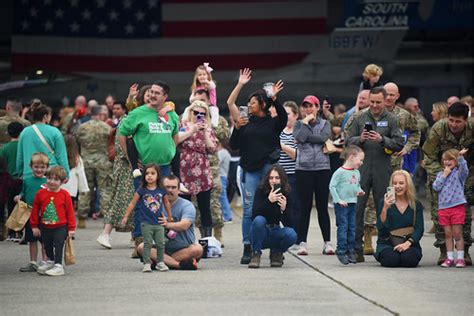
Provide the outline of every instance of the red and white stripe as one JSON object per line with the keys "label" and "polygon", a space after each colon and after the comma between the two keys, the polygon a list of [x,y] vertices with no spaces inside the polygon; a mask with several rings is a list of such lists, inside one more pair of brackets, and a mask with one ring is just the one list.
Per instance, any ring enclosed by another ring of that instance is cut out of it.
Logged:
{"label": "red and white stripe", "polygon": [[220,71],[235,70],[245,66],[257,69],[274,69],[302,62],[309,53],[315,51],[325,39],[326,29],[326,1],[224,1],[179,1],[162,1],[162,37],[158,39],[140,39],[132,40],[59,37],[15,36],[12,42],[12,63],[14,72],[23,72],[39,69],[50,71],[72,73],[134,73],[189,72],[204,61],[209,61],[215,69]]}

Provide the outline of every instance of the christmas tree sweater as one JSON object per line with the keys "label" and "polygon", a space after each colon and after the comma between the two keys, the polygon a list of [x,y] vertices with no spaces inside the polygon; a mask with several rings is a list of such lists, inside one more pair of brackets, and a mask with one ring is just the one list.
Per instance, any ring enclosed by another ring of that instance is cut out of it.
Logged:
{"label": "christmas tree sweater", "polygon": [[70,195],[66,190],[62,189],[56,193],[45,188],[39,190],[36,195],[33,204],[32,212],[30,218],[30,223],[32,228],[38,228],[39,222],[46,228],[55,228],[67,225],[69,231],[75,231],[76,225],[75,215]]}

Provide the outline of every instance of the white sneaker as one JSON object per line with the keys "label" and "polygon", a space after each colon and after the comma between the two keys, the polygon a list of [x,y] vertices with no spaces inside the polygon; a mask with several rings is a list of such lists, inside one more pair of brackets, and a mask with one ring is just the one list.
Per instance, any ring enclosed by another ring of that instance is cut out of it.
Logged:
{"label": "white sneaker", "polygon": [[164,272],[169,271],[169,269],[164,262],[158,262],[156,265],[156,270],[161,271],[159,272]]}
{"label": "white sneaker", "polygon": [[302,242],[299,244],[299,248],[297,252],[297,255],[303,256],[308,255],[307,246],[306,242]]}
{"label": "white sneaker", "polygon": [[152,272],[151,265],[150,263],[145,263],[143,267],[142,272]]}
{"label": "white sneaker", "polygon": [[189,192],[189,190],[185,187],[183,183],[180,183],[179,187],[179,191],[184,194],[188,194]]}
{"label": "white sneaker", "polygon": [[100,245],[108,249],[112,249],[111,244],[111,240],[110,235],[104,234],[102,232],[96,240]]}
{"label": "white sneaker", "polygon": [[288,249],[291,251],[297,251],[299,250],[299,246],[298,244],[294,244]]}
{"label": "white sneaker", "polygon": [[[49,260],[45,262],[43,260],[42,264],[38,267],[37,272],[38,274],[45,275],[46,271],[53,268],[55,264],[54,265],[54,261],[51,261]],[[44,265],[43,263],[44,262]]]}
{"label": "white sneaker", "polygon": [[65,274],[63,267],[61,264],[55,264],[54,267],[46,271],[45,274],[49,276],[60,276]]}
{"label": "white sneaker", "polygon": [[324,245],[323,249],[322,254],[327,255],[334,255],[335,253],[334,249],[331,243],[330,242],[326,242]]}
{"label": "white sneaker", "polygon": [[139,169],[135,169],[134,171],[133,169],[133,177],[136,178],[141,176],[142,174],[140,170]]}
{"label": "white sneaker", "polygon": [[328,208],[334,208],[334,204],[330,202],[328,202]]}

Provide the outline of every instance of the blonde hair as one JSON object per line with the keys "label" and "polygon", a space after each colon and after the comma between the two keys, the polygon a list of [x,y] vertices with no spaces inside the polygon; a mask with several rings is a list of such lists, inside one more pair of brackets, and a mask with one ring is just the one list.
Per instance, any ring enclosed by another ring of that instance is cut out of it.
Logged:
{"label": "blonde hair", "polygon": [[471,95],[467,95],[463,97],[460,100],[460,102],[467,104],[468,106],[472,106],[473,104],[473,97]]}
{"label": "blonde hair", "polygon": [[[191,88],[191,92],[193,93],[195,92],[197,87],[200,86],[201,86],[201,84],[198,80],[198,74],[199,70],[202,70],[206,72],[208,76],[208,80],[211,81],[213,81],[212,76],[212,74],[208,71],[204,65],[200,65],[196,68]],[[209,87],[204,87],[207,88]]]}
{"label": "blonde hair", "polygon": [[440,102],[435,102],[432,107],[433,107],[433,110],[437,112],[439,115],[440,119],[446,118],[448,115],[448,107],[447,103],[443,101],[438,101]]}
{"label": "blonde hair", "polygon": [[341,159],[346,160],[351,156],[354,155],[354,156],[364,152],[361,148],[355,145],[348,145],[343,151],[340,156]]}
{"label": "blonde hair", "polygon": [[205,118],[206,122],[210,127],[211,122],[208,105],[204,102],[200,100],[196,100],[192,102],[190,106],[186,109],[187,113],[185,116],[185,120],[189,122],[192,121],[193,117],[194,117],[193,110],[199,108],[203,109],[206,111]]}
{"label": "blonde hair", "polygon": [[33,154],[30,161],[30,166],[34,165],[35,164],[43,164],[47,166],[49,165],[49,159],[47,155],[41,152],[37,152]]}
{"label": "blonde hair", "polygon": [[390,184],[393,185],[393,180],[395,176],[400,175],[404,176],[406,184],[406,189],[405,196],[408,201],[410,207],[415,211],[416,211],[416,193],[412,178],[410,174],[407,171],[403,170],[397,170],[392,173],[390,180]]}
{"label": "blonde hair", "polygon": [[370,64],[366,66],[362,75],[364,79],[365,80],[369,80],[369,76],[382,76],[383,72],[383,68],[375,64]]}
{"label": "blonde hair", "polygon": [[60,166],[54,166],[50,168],[47,170],[46,175],[47,178],[51,178],[53,177],[57,178],[61,181],[65,180],[67,176],[67,174],[64,168]]}

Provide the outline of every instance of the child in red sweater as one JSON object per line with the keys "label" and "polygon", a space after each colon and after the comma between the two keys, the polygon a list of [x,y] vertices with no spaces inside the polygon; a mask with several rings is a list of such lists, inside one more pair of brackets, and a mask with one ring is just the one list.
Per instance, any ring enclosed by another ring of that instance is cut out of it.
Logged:
{"label": "child in red sweater", "polygon": [[[37,271],[40,274],[44,274],[52,276],[64,275],[64,269],[62,265],[62,260],[64,244],[66,237],[73,237],[76,229],[76,223],[72,200],[68,192],[60,188],[66,177],[66,171],[61,166],[55,166],[50,168],[46,174],[47,181],[46,186],[48,187],[38,191],[34,199],[32,212],[30,218],[30,223],[35,236],[42,236],[42,238],[48,259],[47,263],[39,267]],[[38,227],[41,221],[41,231]]]}

